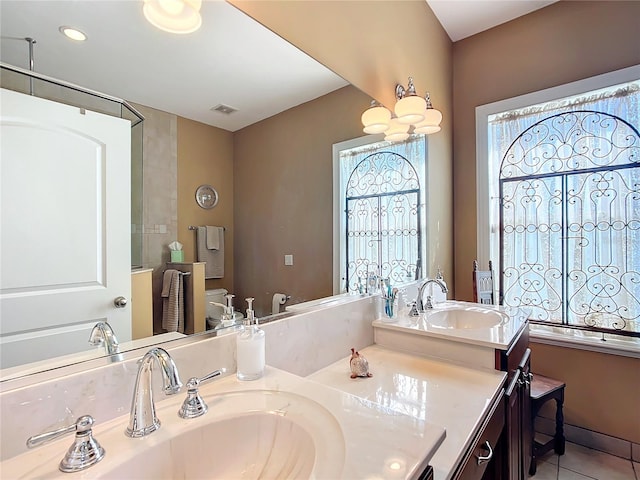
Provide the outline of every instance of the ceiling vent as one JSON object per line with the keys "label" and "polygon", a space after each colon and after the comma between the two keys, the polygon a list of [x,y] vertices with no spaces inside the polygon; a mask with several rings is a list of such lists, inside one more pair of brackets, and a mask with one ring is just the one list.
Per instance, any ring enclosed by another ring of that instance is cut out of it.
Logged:
{"label": "ceiling vent", "polygon": [[217,106],[211,108],[212,111],[214,111],[228,115],[238,111],[238,109],[232,107],[227,105],[222,104],[218,104]]}

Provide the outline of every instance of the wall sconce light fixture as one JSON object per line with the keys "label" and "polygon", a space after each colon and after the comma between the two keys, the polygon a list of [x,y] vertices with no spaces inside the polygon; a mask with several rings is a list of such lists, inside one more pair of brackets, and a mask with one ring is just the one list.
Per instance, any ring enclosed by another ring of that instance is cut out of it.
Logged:
{"label": "wall sconce light fixture", "polygon": [[364,127],[363,131],[368,134],[377,134],[386,131],[389,127],[389,123],[391,119],[391,112],[383,106],[379,104],[373,99],[370,106],[362,115],[361,120]]}
{"label": "wall sconce light fixture", "polygon": [[442,113],[433,107],[428,91],[424,98],[417,95],[412,79],[410,76],[406,90],[401,84],[396,85],[396,103],[394,107],[394,115],[386,108],[373,100],[370,107],[363,113],[361,118],[364,133],[371,134],[385,133],[385,141],[402,141],[409,137],[409,130],[413,126],[412,133],[425,134],[432,134],[441,130]]}
{"label": "wall sconce light fixture", "polygon": [[181,34],[185,34],[194,32],[200,28],[202,21],[200,11],[202,0],[144,0],[143,13],[145,17],[151,24],[160,29],[172,33]]}

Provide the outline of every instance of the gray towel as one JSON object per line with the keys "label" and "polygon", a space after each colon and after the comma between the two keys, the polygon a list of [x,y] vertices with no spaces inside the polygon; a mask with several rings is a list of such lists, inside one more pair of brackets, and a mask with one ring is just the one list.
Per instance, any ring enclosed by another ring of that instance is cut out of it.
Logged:
{"label": "gray towel", "polygon": [[223,238],[223,234],[224,230],[223,227],[211,226],[206,226],[206,236],[207,248],[210,250],[220,250],[220,242]]}
{"label": "gray towel", "polygon": [[184,303],[183,284],[182,276],[178,270],[169,269],[164,272],[163,281],[163,286],[161,294],[163,306],[162,327],[168,332],[177,332],[184,333]]}
{"label": "gray towel", "polygon": [[206,262],[205,269],[205,279],[220,278],[224,278],[224,236],[222,226],[221,229],[221,233],[219,237],[219,248],[216,250],[211,250],[207,248],[207,227],[203,226],[198,226],[196,231],[197,255],[198,262]]}

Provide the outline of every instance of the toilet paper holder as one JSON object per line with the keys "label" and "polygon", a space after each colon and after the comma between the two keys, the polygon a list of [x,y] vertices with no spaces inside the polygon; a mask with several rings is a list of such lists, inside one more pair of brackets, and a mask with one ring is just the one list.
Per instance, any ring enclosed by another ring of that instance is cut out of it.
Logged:
{"label": "toilet paper holder", "polygon": [[273,295],[272,302],[272,314],[276,314],[280,313],[280,305],[284,305],[291,297],[292,296],[281,293],[276,293]]}

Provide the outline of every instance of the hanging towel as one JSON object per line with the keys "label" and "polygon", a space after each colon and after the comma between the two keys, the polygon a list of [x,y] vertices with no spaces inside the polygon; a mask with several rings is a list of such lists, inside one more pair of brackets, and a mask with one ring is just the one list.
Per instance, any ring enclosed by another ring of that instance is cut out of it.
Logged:
{"label": "hanging towel", "polygon": [[162,327],[168,332],[177,332],[184,333],[184,303],[183,284],[182,276],[178,270],[169,269],[164,272],[162,292],[161,291],[163,313],[162,320]]}
{"label": "hanging towel", "polygon": [[206,226],[206,235],[207,249],[212,250],[220,250],[220,242],[223,237],[224,231],[223,227],[211,226]]}
{"label": "hanging towel", "polygon": [[222,227],[219,227],[219,244],[217,250],[211,250],[207,248],[207,227],[203,226],[198,226],[196,231],[197,255],[198,262],[206,262],[205,269],[205,279],[220,278],[224,278],[224,231]]}

